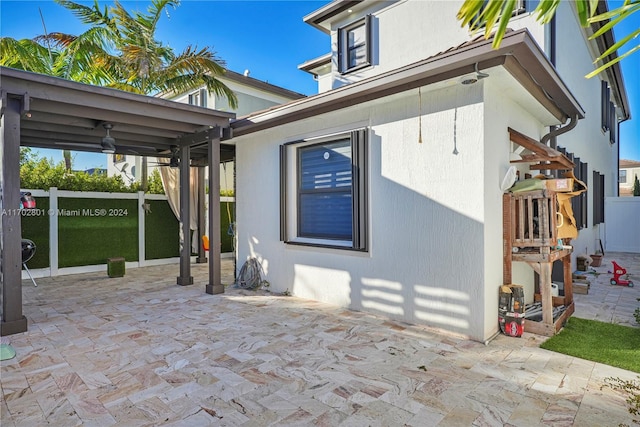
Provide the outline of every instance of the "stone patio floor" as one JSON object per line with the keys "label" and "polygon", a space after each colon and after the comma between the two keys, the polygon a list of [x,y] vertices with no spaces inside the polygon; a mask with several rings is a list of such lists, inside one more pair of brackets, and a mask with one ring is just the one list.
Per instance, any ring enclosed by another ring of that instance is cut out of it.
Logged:
{"label": "stone patio floor", "polygon": [[[527,332],[521,339],[500,335],[486,345],[431,329],[299,298],[228,287],[223,295],[208,296],[204,291],[207,265],[192,265],[196,285],[185,287],[175,286],[178,265],[128,269],[124,278],[107,278],[105,272],[37,279],[38,288],[23,280],[24,308],[30,331],[8,337],[18,356],[1,363],[1,426],[156,426],[228,426],[307,425],[330,426],[613,426],[632,422],[622,395],[601,385],[606,377],[638,379],[635,373],[537,348],[544,338]],[[576,316],[637,326],[632,315],[640,295],[640,254],[607,254],[587,295],[576,295]],[[627,268],[638,285],[633,288],[608,285],[612,258]],[[224,260],[224,281],[231,284],[233,275],[232,261]]]}

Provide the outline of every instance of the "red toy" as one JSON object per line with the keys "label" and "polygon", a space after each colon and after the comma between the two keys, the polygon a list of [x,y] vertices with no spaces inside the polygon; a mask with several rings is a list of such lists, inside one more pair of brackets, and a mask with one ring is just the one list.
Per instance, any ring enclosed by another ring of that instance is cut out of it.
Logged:
{"label": "red toy", "polygon": [[619,265],[614,261],[612,261],[613,266],[614,270],[613,271],[614,277],[610,279],[610,285],[616,285],[633,287],[634,285],[633,281],[621,279],[620,275],[621,276],[626,274],[627,270]]}

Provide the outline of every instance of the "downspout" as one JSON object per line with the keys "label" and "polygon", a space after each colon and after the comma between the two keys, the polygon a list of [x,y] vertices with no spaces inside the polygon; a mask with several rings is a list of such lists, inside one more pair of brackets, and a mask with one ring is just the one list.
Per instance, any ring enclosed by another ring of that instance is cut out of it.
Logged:
{"label": "downspout", "polygon": [[[555,13],[549,24],[545,26],[545,35],[546,45],[545,47],[550,61],[555,68],[557,66],[556,61],[557,41],[556,36],[557,32],[556,21],[557,23]],[[557,149],[557,142],[555,137],[551,138],[550,137],[549,146],[554,149]],[[555,126],[549,126],[549,133],[553,132],[558,128]],[[558,170],[553,170],[552,173],[558,179]]]}
{"label": "downspout", "polygon": [[566,126],[554,129],[542,137],[540,141],[541,143],[546,145],[549,140],[556,137],[560,135],[568,132],[575,128],[578,122],[578,117],[576,113],[575,115],[570,118],[570,122]]}

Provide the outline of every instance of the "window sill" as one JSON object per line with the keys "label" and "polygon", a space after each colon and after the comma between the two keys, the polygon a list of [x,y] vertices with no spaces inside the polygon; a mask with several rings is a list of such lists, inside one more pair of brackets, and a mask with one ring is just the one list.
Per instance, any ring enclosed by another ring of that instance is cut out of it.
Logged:
{"label": "window sill", "polygon": [[371,67],[373,67],[371,63],[368,62],[363,64],[341,71],[340,72],[341,75],[345,75]]}
{"label": "window sill", "polygon": [[297,239],[283,242],[287,245],[296,246],[317,248],[332,249],[345,250],[355,252],[367,252],[367,249],[357,249],[353,247],[351,242],[337,241],[314,239]]}

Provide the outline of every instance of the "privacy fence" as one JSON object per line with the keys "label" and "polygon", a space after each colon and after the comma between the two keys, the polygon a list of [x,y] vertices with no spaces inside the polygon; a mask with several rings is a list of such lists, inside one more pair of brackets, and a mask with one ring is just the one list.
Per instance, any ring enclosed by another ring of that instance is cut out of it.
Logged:
{"label": "privacy fence", "polygon": [[622,252],[640,253],[640,197],[607,197],[605,200],[605,239],[607,251]]}
{"label": "privacy fence", "polygon": [[[27,264],[34,275],[40,277],[103,270],[109,257],[125,257],[127,268],[176,262],[179,258],[179,223],[168,204],[166,196],[139,193],[109,193],[64,191],[52,188],[48,191],[38,190],[29,190],[36,199],[36,209],[22,211],[22,237],[34,241],[37,247],[36,254]],[[234,198],[222,198],[221,209],[222,252],[233,252],[233,238],[229,224],[233,217],[235,206]],[[194,235],[193,239],[200,241],[200,236]]]}

